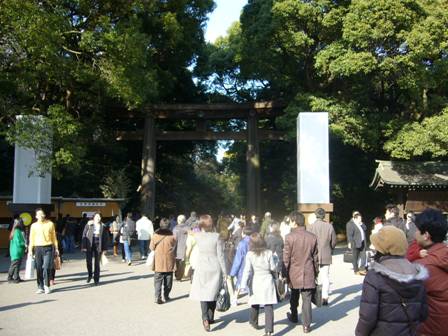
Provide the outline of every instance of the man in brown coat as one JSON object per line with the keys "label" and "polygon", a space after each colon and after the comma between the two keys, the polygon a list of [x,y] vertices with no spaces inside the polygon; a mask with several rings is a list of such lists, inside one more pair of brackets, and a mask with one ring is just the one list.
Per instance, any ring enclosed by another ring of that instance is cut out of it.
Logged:
{"label": "man in brown coat", "polygon": [[319,208],[315,210],[316,221],[308,227],[308,231],[316,235],[318,240],[319,269],[319,284],[322,284],[322,305],[328,305],[330,281],[329,274],[330,270],[330,266],[332,263],[332,253],[336,245],[336,234],[332,224],[329,223],[324,220],[326,214],[324,208]]}
{"label": "man in brown coat", "polygon": [[150,245],[151,251],[154,251],[154,272],[155,301],[158,305],[164,302],[161,298],[162,290],[162,283],[165,302],[169,301],[169,294],[172,288],[173,278],[173,274],[175,263],[176,240],[171,230],[169,230],[169,221],[163,217],[160,222],[160,228],[155,233],[151,240]]}
{"label": "man in brown coat", "polygon": [[293,211],[290,215],[290,225],[292,230],[285,238],[283,257],[285,275],[291,288],[290,307],[291,313],[287,313],[288,319],[294,323],[298,323],[298,314],[297,309],[299,301],[299,295],[301,294],[303,302],[302,307],[302,314],[303,330],[305,334],[309,332],[312,319],[311,300],[313,291],[316,286],[316,281],[319,270],[317,237],[313,234],[306,231],[304,226],[305,220],[303,214],[297,211]]}

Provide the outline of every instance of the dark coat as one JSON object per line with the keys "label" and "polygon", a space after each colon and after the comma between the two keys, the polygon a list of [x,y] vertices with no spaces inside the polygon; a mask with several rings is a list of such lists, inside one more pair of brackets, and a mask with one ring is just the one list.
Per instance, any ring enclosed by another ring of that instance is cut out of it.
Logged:
{"label": "dark coat", "polygon": [[[360,231],[352,218],[346,225],[346,229],[347,241],[357,248],[365,248],[366,246],[366,242],[362,240],[362,236]],[[367,238],[366,228],[365,224],[360,225],[364,231],[364,236],[366,240]]]}
{"label": "dark coat", "polygon": [[436,243],[427,249],[429,254],[426,257],[417,259],[416,262],[427,268],[429,273],[429,277],[425,282],[425,286],[427,294],[427,300],[429,308],[429,314],[428,318],[419,328],[419,333],[430,336],[435,335],[448,335],[448,248],[446,244],[442,243]]}
{"label": "dark coat", "polygon": [[154,272],[173,272],[175,265],[175,260],[176,240],[171,230],[167,229],[160,229],[155,232],[151,240],[149,248],[154,252]]}
{"label": "dark coat", "polygon": [[123,241],[129,241],[129,243],[132,238],[135,238],[136,229],[136,225],[134,221],[130,218],[126,218],[121,224],[119,228],[119,231]]}
{"label": "dark coat", "polygon": [[398,217],[392,217],[385,221],[384,224],[385,226],[390,225],[394,226],[401,230],[406,234],[406,227],[405,222],[402,218]]}
{"label": "dark coat", "polygon": [[266,242],[267,248],[277,255],[278,258],[276,266],[279,273],[282,269],[281,265],[283,264],[283,253],[284,243],[280,233],[277,234],[273,233],[269,233],[266,238],[265,240]]}
{"label": "dark coat", "polygon": [[[89,221],[85,226],[83,231],[81,243],[81,250],[85,250],[89,252],[91,251],[92,247],[93,240],[94,226],[93,221]],[[107,243],[108,235],[107,231],[104,226],[105,225],[101,223],[100,228],[99,239],[99,243],[96,247],[96,248],[99,254],[100,253],[107,250]]]}
{"label": "dark coat", "polygon": [[328,265],[332,264],[332,252],[336,245],[336,234],[332,224],[326,222],[322,220],[318,219],[313,224],[308,227],[308,231],[316,235],[318,240],[318,244],[319,262],[320,265]]}
{"label": "dark coat", "polygon": [[[378,262],[374,262],[370,265],[368,273],[364,280],[359,313],[359,319],[355,331],[355,336],[365,336],[369,335],[374,336],[390,335],[399,336],[412,336],[416,334],[418,324],[426,319],[428,315],[428,307],[426,301],[426,294],[423,282],[428,276],[428,271],[423,267],[419,265],[410,263],[406,258],[394,256],[386,256],[381,258]],[[403,301],[406,305],[406,307],[401,306]]]}
{"label": "dark coat", "polygon": [[305,230],[305,227],[298,227],[291,230],[291,232],[285,238],[285,242],[283,256],[284,269],[286,273],[285,275],[293,289],[310,289],[315,288],[319,267],[318,260],[318,252],[317,237],[313,234]]}

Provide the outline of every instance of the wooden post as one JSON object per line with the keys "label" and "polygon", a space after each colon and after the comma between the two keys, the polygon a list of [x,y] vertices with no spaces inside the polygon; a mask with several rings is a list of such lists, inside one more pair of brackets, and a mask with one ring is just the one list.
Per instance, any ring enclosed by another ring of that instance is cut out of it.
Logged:
{"label": "wooden post", "polygon": [[145,119],[142,157],[141,170],[142,178],[140,194],[141,192],[141,211],[153,220],[155,212],[155,182],[156,160],[156,151],[155,128],[155,119],[151,116],[147,116]]}
{"label": "wooden post", "polygon": [[248,136],[247,141],[248,145],[246,158],[247,164],[247,212],[249,216],[254,214],[258,216],[260,215],[260,165],[259,150],[258,127],[258,122],[256,114],[250,113],[248,120]]}

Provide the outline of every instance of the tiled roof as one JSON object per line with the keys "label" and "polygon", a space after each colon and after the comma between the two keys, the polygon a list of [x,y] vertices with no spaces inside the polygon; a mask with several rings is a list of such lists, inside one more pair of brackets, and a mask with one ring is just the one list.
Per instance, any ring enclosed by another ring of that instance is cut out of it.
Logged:
{"label": "tiled roof", "polygon": [[375,189],[382,188],[398,188],[410,190],[419,189],[435,190],[448,189],[448,162],[446,161],[439,162],[431,161],[424,162],[406,161],[385,161],[377,160],[378,166],[370,186]]}

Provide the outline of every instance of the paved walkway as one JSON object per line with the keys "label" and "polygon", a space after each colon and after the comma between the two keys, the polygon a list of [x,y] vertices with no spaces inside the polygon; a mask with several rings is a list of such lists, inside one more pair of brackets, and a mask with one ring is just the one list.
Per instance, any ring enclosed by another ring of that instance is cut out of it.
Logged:
{"label": "paved walkway", "polygon": [[[140,261],[136,261],[130,266],[121,262],[121,257],[110,257],[111,262],[101,271],[100,286],[95,287],[86,283],[85,261],[80,253],[67,255],[70,259],[63,263],[63,269],[57,273],[55,285],[51,294],[35,294],[36,284],[34,280],[18,284],[10,284],[6,282],[9,260],[2,251],[0,259],[0,336],[30,336],[39,335],[72,336],[112,335],[117,336],[140,335],[162,336],[192,335],[205,335],[201,321],[199,303],[188,299],[190,285],[189,281],[175,282],[171,296],[173,300],[167,304],[157,305],[153,302],[153,273]],[[361,287],[363,278],[354,275],[349,264],[342,263],[342,254],[343,248],[339,248],[331,270],[332,288],[330,307],[313,308],[313,321],[311,335],[340,336],[353,335],[357,320]],[[243,297],[241,304],[224,313],[216,312],[217,323],[212,326],[212,335],[263,335],[265,330],[256,331],[248,324],[248,314],[247,297]],[[291,325],[285,317],[289,306],[286,301],[275,306],[274,317],[275,322],[274,335],[299,335],[303,333],[301,325]],[[264,314],[260,318],[260,325],[264,325]]]}

